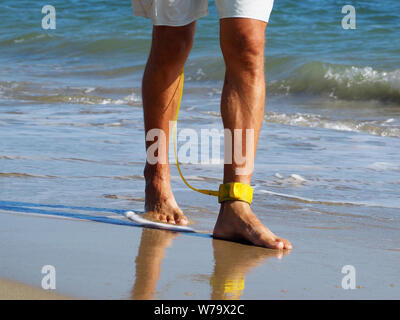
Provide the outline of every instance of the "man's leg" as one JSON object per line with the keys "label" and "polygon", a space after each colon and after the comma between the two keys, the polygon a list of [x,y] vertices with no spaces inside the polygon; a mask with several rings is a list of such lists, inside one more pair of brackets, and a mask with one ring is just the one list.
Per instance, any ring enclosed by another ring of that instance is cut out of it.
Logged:
{"label": "man's leg", "polygon": [[[174,120],[177,106],[179,93],[177,89],[181,80],[181,72],[192,46],[195,30],[195,22],[181,27],[159,26],[154,25],[151,50],[143,77],[142,90],[145,130],[146,134],[153,129],[162,130],[165,134],[165,148],[158,148],[158,159],[164,159],[166,163],[159,163],[151,164],[147,159],[144,174],[146,182],[145,195],[145,210],[151,219],[174,224],[187,224],[187,220],[178,206],[173,195],[170,184],[170,171],[168,160],[169,122]],[[146,150],[155,142],[146,141]]]}
{"label": "man's leg", "polygon": [[[237,173],[236,169],[246,166],[252,167],[256,150],[259,135],[264,115],[265,95],[264,62],[264,44],[266,23],[259,20],[244,18],[226,18],[220,20],[220,42],[226,66],[225,82],[222,94],[221,111],[224,127],[231,130],[233,139],[233,149],[235,145],[233,129],[242,129],[244,134],[247,129],[254,129],[254,144],[251,150],[246,150],[246,140],[243,134],[242,150],[247,154],[252,154],[246,160],[246,164],[238,164],[234,156],[232,163],[224,165],[224,183],[233,182],[239,182],[250,184],[251,178],[251,171],[244,175]],[[292,247],[289,241],[278,237],[262,224],[252,211],[249,204],[241,201],[227,201],[222,203],[218,219],[213,232],[214,237],[229,240],[243,240],[259,246],[278,249],[291,249]]]}

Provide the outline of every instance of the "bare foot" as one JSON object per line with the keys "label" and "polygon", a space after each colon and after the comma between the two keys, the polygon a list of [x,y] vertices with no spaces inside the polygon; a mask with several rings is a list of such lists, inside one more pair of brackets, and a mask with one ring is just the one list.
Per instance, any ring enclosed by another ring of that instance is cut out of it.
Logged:
{"label": "bare foot", "polygon": [[173,224],[186,225],[188,224],[188,219],[186,218],[176,202],[170,184],[170,174],[168,165],[161,167],[163,168],[146,165],[144,172],[145,180],[146,178],[145,199],[145,216],[149,219],[154,221]]}
{"label": "bare foot", "polygon": [[241,242],[241,241],[248,242],[254,245],[274,249],[293,249],[291,244],[287,239],[280,238],[273,233],[265,226],[261,222],[252,211],[249,204],[242,201],[227,201],[222,203],[220,211],[213,233],[213,237],[216,238]]}

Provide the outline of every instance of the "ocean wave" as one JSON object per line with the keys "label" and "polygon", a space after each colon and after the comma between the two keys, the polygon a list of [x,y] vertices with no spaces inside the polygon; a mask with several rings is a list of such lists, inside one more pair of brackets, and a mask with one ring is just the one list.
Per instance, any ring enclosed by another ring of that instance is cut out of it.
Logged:
{"label": "ocean wave", "polygon": [[56,176],[50,175],[37,175],[24,173],[14,172],[0,172],[0,178],[40,178],[44,179],[49,178],[56,178]]}
{"label": "ocean wave", "polygon": [[[266,71],[267,75],[267,89],[268,94],[275,95],[288,95],[321,96],[330,100],[359,101],[376,101],[384,103],[394,103],[397,107],[400,102],[400,69],[383,70],[368,66],[345,65],[328,63],[317,61],[304,63],[304,59],[289,57],[267,57]],[[127,76],[141,77],[144,67],[144,61],[136,59],[134,64],[115,65],[106,67],[102,64],[96,65],[84,65],[69,67],[57,66],[50,68],[49,74],[43,75],[43,65],[37,65],[25,66],[34,74],[44,77],[52,76],[56,77],[61,76],[65,77],[95,79],[101,80],[108,79],[115,79]],[[221,86],[220,82],[224,79],[225,67],[222,57],[212,56],[208,57],[195,57],[188,60],[185,70],[187,82],[200,86],[210,87],[211,82],[213,87],[217,81],[217,87]],[[0,93],[4,90],[0,81]],[[82,94],[92,93],[88,91]],[[147,55],[144,52],[143,57]]]}
{"label": "ocean wave", "polygon": [[341,131],[346,131],[364,133],[380,136],[395,137],[400,137],[400,126],[392,122],[392,119],[382,120],[357,120],[353,119],[337,120],[332,119],[315,114],[299,113],[291,114],[272,112],[267,112],[264,117],[265,122],[295,126],[330,129]]}
{"label": "ocean wave", "polygon": [[41,59],[45,58],[49,60],[68,61],[70,62],[83,56],[86,57],[96,58],[115,57],[119,55],[118,60],[120,60],[121,56],[125,57],[134,56],[138,59],[142,56],[145,60],[150,43],[149,39],[133,39],[129,37],[116,37],[115,34],[109,35],[105,35],[101,38],[90,39],[91,35],[87,34],[74,38],[67,37],[57,34],[33,32],[23,34],[19,34],[9,38],[0,40],[0,50],[5,50],[17,56],[25,53],[34,56],[34,59]]}
{"label": "ocean wave", "polygon": [[[328,129],[342,131],[356,132],[363,133],[385,137],[400,137],[400,126],[398,121],[392,118],[384,120],[370,120],[342,119],[339,120],[333,119],[316,114],[304,113],[292,113],[265,112],[264,117],[264,121],[269,123],[303,127]],[[202,112],[215,117],[220,117],[220,113],[215,111]]]}
{"label": "ocean wave", "polygon": [[363,67],[329,64],[318,62],[310,62],[299,67],[292,72],[287,78],[274,80],[269,83],[268,87],[269,93],[290,94],[302,94],[325,95],[333,99],[354,100],[375,100],[385,102],[400,102],[400,69],[391,70],[391,71],[378,70],[369,66]]}
{"label": "ocean wave", "polygon": [[385,206],[378,204],[370,202],[358,202],[344,201],[324,200],[320,200],[314,199],[293,195],[275,192],[269,190],[261,189],[256,191],[257,193],[261,193],[279,197],[283,198],[297,202],[305,203],[316,204],[331,206],[359,206],[374,207],[383,208],[400,209],[396,206]]}
{"label": "ocean wave", "polygon": [[45,41],[50,38],[53,38],[54,36],[45,33],[39,32],[29,32],[24,34],[16,35],[7,39],[0,41],[0,48],[4,46],[4,47],[9,46],[14,44],[29,43],[41,42]]}
{"label": "ocean wave", "polygon": [[[3,98],[22,101],[32,101],[40,103],[67,103],[71,104],[102,105],[125,105],[138,106],[141,102],[141,98],[129,88],[118,88],[114,89],[110,88],[90,87],[50,87],[36,83],[20,81],[0,81],[0,97]],[[120,96],[122,93],[124,96],[116,98],[115,96]]]}
{"label": "ocean wave", "polygon": [[[384,70],[380,70],[371,66],[366,66],[346,65],[327,63],[320,61],[313,61],[304,63],[304,59],[292,57],[267,57],[266,69],[267,77],[267,88],[268,94],[281,95],[304,95],[323,96],[330,99],[353,100],[374,100],[386,103],[400,103],[400,69]],[[188,62],[186,69],[186,80],[191,81],[204,82],[212,80],[217,81],[223,80],[225,69],[223,61],[218,57],[210,57],[207,59],[200,57]]]}

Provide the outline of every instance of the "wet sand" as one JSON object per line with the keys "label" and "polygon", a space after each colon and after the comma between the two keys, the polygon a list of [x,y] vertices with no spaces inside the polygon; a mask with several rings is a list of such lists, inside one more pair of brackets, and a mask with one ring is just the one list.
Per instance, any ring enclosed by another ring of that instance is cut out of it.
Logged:
{"label": "wet sand", "polygon": [[[358,239],[350,239],[351,231],[307,228],[289,223],[284,227],[276,223],[271,226],[278,233],[282,233],[294,242],[295,248],[288,254],[271,250],[203,237],[135,227],[113,225],[101,223],[37,217],[0,211],[0,259],[1,263],[0,277],[24,283],[30,286],[39,287],[43,276],[41,272],[43,265],[53,265],[56,269],[56,289],[52,292],[59,295],[93,299],[381,299],[399,299],[400,289],[398,264],[400,251],[379,248],[379,243],[365,243],[358,232]],[[1,298],[19,299],[28,298],[38,299],[57,297],[42,290],[1,281]],[[341,288],[342,266],[349,264],[356,268],[356,290],[345,290]]]}
{"label": "wet sand", "polygon": [[67,300],[71,299],[71,298],[50,292],[42,289],[16,282],[0,278],[0,300]]}

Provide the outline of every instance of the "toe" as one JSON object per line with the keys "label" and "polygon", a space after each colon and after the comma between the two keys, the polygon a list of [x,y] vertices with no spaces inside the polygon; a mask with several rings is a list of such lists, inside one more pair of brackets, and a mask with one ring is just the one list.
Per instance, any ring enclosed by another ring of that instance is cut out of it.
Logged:
{"label": "toe", "polygon": [[281,250],[284,248],[284,244],[281,239],[276,239],[268,237],[265,237],[262,242],[262,243],[253,242],[254,244],[263,246],[264,247],[271,249],[276,249]]}
{"label": "toe", "polygon": [[283,241],[283,249],[291,250],[293,248],[290,242],[291,241],[289,241],[285,239],[279,239],[282,243]]}
{"label": "toe", "polygon": [[168,216],[167,218],[167,222],[170,224],[176,224],[175,220],[173,216]]}
{"label": "toe", "polygon": [[278,239],[275,241],[275,249],[284,249],[284,243]]}
{"label": "toe", "polygon": [[187,225],[188,223],[188,221],[186,217],[182,215],[178,214],[175,214],[174,219],[176,224],[183,225]]}

